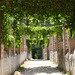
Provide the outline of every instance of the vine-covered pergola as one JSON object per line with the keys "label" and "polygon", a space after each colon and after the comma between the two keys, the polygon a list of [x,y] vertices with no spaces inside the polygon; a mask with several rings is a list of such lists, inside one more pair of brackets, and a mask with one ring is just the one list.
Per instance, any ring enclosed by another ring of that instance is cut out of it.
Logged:
{"label": "vine-covered pergola", "polygon": [[[68,27],[72,29],[74,32],[75,25],[74,27],[75,23],[75,0],[0,0],[0,37],[2,40],[3,44],[7,47],[9,47],[13,46],[14,39],[16,42],[16,47],[19,47],[22,41],[22,35],[26,35],[30,40],[28,41],[31,42],[28,46],[30,46],[30,44],[33,43],[35,44],[35,43],[39,44],[43,43],[48,44],[47,39],[48,41],[48,37],[47,36],[52,34],[56,34],[58,32],[62,33],[62,26],[64,26],[64,21],[66,22],[66,26],[64,27],[68,28]],[[47,24],[51,26],[47,27],[42,27],[42,25],[47,25]],[[13,35],[12,37],[11,27],[13,30]],[[38,38],[34,38],[34,36],[36,37]]]}

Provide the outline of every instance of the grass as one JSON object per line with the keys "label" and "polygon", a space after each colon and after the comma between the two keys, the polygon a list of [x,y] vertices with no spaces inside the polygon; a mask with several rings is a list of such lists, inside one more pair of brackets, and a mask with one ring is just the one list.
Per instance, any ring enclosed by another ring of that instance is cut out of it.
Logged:
{"label": "grass", "polygon": [[25,68],[23,66],[19,66],[17,70],[18,71],[23,71]]}
{"label": "grass", "polygon": [[71,74],[67,72],[66,74],[66,71],[58,67],[56,68],[59,69],[62,73],[66,75],[70,75]]}
{"label": "grass", "polygon": [[70,75],[70,73],[66,73],[66,75]]}

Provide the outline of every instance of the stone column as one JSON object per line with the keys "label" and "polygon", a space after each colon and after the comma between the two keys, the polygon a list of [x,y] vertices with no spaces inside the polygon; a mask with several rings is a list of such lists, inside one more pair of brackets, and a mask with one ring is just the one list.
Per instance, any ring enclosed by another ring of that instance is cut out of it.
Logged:
{"label": "stone column", "polygon": [[56,47],[57,51],[57,56],[58,54],[57,58],[58,57],[57,61],[58,63],[58,67],[59,65],[59,51],[58,53],[59,47],[59,40],[58,42],[59,38],[58,40],[59,36],[59,33],[57,33],[56,40],[56,45],[57,49]]}
{"label": "stone column", "polygon": [[63,69],[66,70],[65,60],[65,56],[67,47],[67,35],[65,27],[63,27]]}
{"label": "stone column", "polygon": [[50,47],[51,43],[50,45],[51,41],[50,43],[50,36],[49,38],[49,49],[48,47],[49,51],[49,60],[50,58],[50,49],[51,51]]}
{"label": "stone column", "polygon": [[66,32],[66,28],[63,27],[63,54],[65,55],[67,51],[68,53],[69,47],[69,40],[67,39],[71,38],[71,36],[70,27],[68,33]]}
{"label": "stone column", "polygon": [[[69,43],[69,54],[70,56],[71,52],[70,40],[69,40],[71,38],[71,29],[69,27],[69,39],[68,38]],[[73,40],[73,42],[74,42],[74,41]]]}
{"label": "stone column", "polygon": [[54,51],[54,38],[52,34],[52,51]]}
{"label": "stone column", "polygon": [[1,38],[0,41],[0,57],[1,63],[0,61],[0,66],[1,70],[0,68],[1,75],[4,75],[3,69],[3,65],[4,63],[2,59],[4,58],[4,46],[1,42]]}
{"label": "stone column", "polygon": [[69,38],[71,38],[71,28],[69,28]]}
{"label": "stone column", "polygon": [[[56,40],[56,44],[57,48],[56,46],[57,52],[57,60],[59,68],[60,66],[60,60],[62,55],[59,54],[61,53],[60,50],[61,52],[60,47],[61,38],[59,33],[57,33]],[[62,61],[63,63],[63,58]],[[63,53],[62,52],[62,54],[63,54]]]}
{"label": "stone column", "polygon": [[21,45],[19,48],[19,54],[21,54]]}
{"label": "stone column", "polygon": [[4,55],[4,46],[1,42],[1,38],[0,41],[0,60],[3,59]]}
{"label": "stone column", "polygon": [[66,33],[66,30],[63,26],[63,54],[65,57],[66,49],[66,35],[65,37]]}
{"label": "stone column", "polygon": [[49,48],[50,52],[49,50],[49,56],[50,60],[54,61],[53,60],[53,47],[54,49],[53,40],[53,35],[51,35],[50,38],[50,50]]}
{"label": "stone column", "polygon": [[60,48],[59,45],[60,47],[59,43],[61,42],[61,38],[59,33],[57,33],[56,39],[57,51],[61,50],[60,49]]}
{"label": "stone column", "polygon": [[7,50],[8,56],[11,56],[11,52],[10,54],[11,51],[11,48],[4,48]]}
{"label": "stone column", "polygon": [[[26,40],[26,36],[24,36],[24,47],[25,55],[25,59],[29,59],[30,54],[27,47]],[[31,55],[32,57],[32,52]]]}
{"label": "stone column", "polygon": [[3,59],[4,53],[4,44],[3,46],[1,38],[2,34],[2,20],[3,16],[0,10],[0,59]]}
{"label": "stone column", "polygon": [[56,51],[56,40],[54,36],[53,37],[53,52]]}
{"label": "stone column", "polygon": [[15,50],[15,40],[14,43],[13,49],[14,57],[16,55]]}
{"label": "stone column", "polygon": [[[70,49],[69,49],[69,40],[68,39],[71,37],[71,34],[70,34],[70,28],[68,33],[66,32],[66,28],[63,27],[63,68],[64,70],[68,70],[69,72],[70,69],[69,66],[70,66],[70,63],[69,63],[69,51]],[[67,65],[68,65],[68,69],[67,69]],[[69,35],[67,36],[67,35]],[[68,64],[66,65],[66,64]],[[66,24],[65,24],[66,25]]]}

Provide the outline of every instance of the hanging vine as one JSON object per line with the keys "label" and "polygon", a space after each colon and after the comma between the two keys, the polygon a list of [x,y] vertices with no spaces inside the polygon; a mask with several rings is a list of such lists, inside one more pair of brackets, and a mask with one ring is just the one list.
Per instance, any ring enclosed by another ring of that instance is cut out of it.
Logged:
{"label": "hanging vine", "polygon": [[[55,37],[58,32],[62,33],[62,29],[63,23],[64,25],[64,20],[66,21],[66,25],[71,27],[73,31],[71,32],[74,32],[75,26],[74,27],[75,23],[75,13],[74,15],[75,11],[75,0],[42,0],[44,1],[40,0],[17,0],[19,1],[13,0],[1,0],[0,3],[0,14],[1,16],[4,12],[4,17],[2,18],[3,24],[2,34],[3,33],[2,39],[3,43],[7,46],[13,46],[13,42],[15,39],[16,43],[16,47],[19,47],[21,45],[22,41],[22,35],[30,36],[30,40],[31,40],[33,41],[31,41],[30,45],[32,45],[32,43],[35,43],[37,45],[41,44],[41,40],[43,42],[42,46],[44,46],[44,44],[49,45],[45,43],[47,43],[47,41],[48,37],[46,37],[52,34],[54,34]],[[13,21],[11,24],[10,21],[11,17],[15,19]],[[13,28],[13,37],[11,34],[11,28]],[[50,27],[41,27],[42,25],[47,26],[47,25]],[[34,42],[32,39],[35,37],[33,36],[37,37],[34,39],[36,39]],[[24,20],[24,24],[23,22]],[[60,26],[61,24],[62,26]]]}
{"label": "hanging vine", "polygon": [[12,36],[11,25],[10,15],[6,14],[4,14],[3,24],[2,29],[2,33],[3,37],[2,35],[2,41],[6,48],[7,47],[12,47],[14,44],[14,36]]}

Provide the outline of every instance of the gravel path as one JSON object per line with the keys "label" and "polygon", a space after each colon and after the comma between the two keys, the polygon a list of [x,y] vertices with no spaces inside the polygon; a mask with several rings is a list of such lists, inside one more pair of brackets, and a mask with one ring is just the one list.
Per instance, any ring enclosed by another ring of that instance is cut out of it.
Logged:
{"label": "gravel path", "polygon": [[56,69],[57,65],[50,61],[46,60],[35,60],[33,61],[28,61],[24,62],[23,67],[24,65],[25,69],[22,73],[22,75],[62,75],[62,74],[57,68]]}

